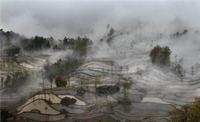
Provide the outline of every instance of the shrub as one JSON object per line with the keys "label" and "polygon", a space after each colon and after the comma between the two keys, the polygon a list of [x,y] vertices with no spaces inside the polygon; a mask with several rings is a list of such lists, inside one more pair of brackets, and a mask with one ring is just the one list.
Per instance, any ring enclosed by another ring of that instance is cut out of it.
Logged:
{"label": "shrub", "polygon": [[61,76],[57,76],[55,79],[55,83],[57,87],[65,87],[67,85],[67,81]]}
{"label": "shrub", "polygon": [[185,105],[180,109],[178,109],[172,112],[173,114],[171,118],[171,122],[200,122],[200,98],[196,98],[194,102],[193,103],[189,105]]}

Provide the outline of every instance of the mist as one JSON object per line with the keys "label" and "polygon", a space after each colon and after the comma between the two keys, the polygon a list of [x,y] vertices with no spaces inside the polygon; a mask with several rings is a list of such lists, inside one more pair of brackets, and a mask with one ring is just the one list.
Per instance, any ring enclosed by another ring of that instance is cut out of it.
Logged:
{"label": "mist", "polygon": [[[99,111],[104,114],[104,109],[113,116],[119,115],[120,119],[126,117],[140,118],[145,115],[144,120],[148,121],[151,117],[160,118],[159,112],[164,115],[166,112],[167,118],[172,113],[170,109],[193,101],[193,98],[200,96],[200,36],[200,0],[0,0],[0,63],[3,64],[1,70],[1,82],[0,97],[12,99],[16,96],[19,100],[28,98],[33,95],[43,94],[45,102],[50,106],[54,104],[46,99],[46,94],[55,94],[59,98],[61,92],[63,96],[66,94],[77,96],[85,102],[87,106],[73,106],[68,109],[61,109],[59,116],[64,113],[72,110],[72,116],[77,114],[80,118],[83,110],[84,116],[91,113],[98,114]],[[104,85],[109,92],[119,87],[119,93],[111,94],[103,96],[98,93],[98,88],[102,88],[104,93]],[[30,109],[35,114],[39,114],[37,109]],[[7,99],[1,99],[0,103],[7,103]],[[152,49],[156,49],[155,56],[151,53]],[[133,105],[125,107],[124,104],[134,103]],[[62,97],[60,103],[63,107],[62,100],[68,100]],[[103,100],[105,102],[109,109],[105,108]],[[159,45],[160,49],[153,48]],[[112,101],[117,104],[111,105]],[[28,107],[29,103],[22,108]],[[30,99],[36,100],[34,96]],[[126,108],[121,111],[122,106]],[[127,83],[129,88],[125,88]],[[68,99],[73,102],[73,98]],[[49,116],[45,112],[44,116]],[[148,118],[145,113],[149,113]],[[124,94],[123,102],[121,99]],[[131,107],[130,110],[125,109]],[[39,118],[43,116],[35,116]],[[128,99],[130,95],[130,102]],[[43,99],[38,97],[41,101]]]}
{"label": "mist", "polygon": [[200,2],[196,1],[182,0],[149,0],[151,1],[143,0],[142,1],[136,0],[131,1],[129,0],[124,1],[120,0],[115,1],[111,0],[105,1],[97,0],[91,1],[93,0],[77,0],[73,1],[67,0],[53,0],[49,1],[45,0],[40,1],[38,0],[1,0],[1,27],[7,30],[12,30],[30,37],[36,35],[48,36],[52,36],[55,38],[62,38],[67,35],[69,36],[86,35],[94,38],[102,33],[107,24],[111,24],[115,28],[125,30],[131,30],[141,28],[148,25],[154,25],[160,28],[168,27],[166,24],[170,24],[177,18],[186,23],[183,23],[192,27],[199,27],[198,21],[200,17]]}
{"label": "mist", "polygon": [[[200,39],[199,35],[200,27],[199,23],[200,17],[200,2],[197,0],[124,0],[92,0],[49,0],[1,0],[1,20],[0,26],[5,30],[11,30],[29,37],[36,35],[48,37],[52,36],[56,39],[62,39],[66,36],[70,37],[85,36],[89,37],[95,42],[93,52],[87,57],[98,58],[105,57],[112,58],[119,55],[118,51],[127,53],[130,49],[131,51],[130,45],[135,45],[133,50],[144,51],[149,51],[153,48],[150,46],[152,39],[154,42],[154,46],[157,44],[164,46],[169,46],[172,51],[172,61],[176,55],[179,58],[184,58],[184,65],[188,67],[188,68],[195,64],[199,63],[200,57],[197,55],[200,53],[199,40]],[[116,32],[121,32],[122,34],[115,37],[112,45],[107,45],[105,42],[101,43],[97,42],[109,32],[108,25],[116,30]],[[183,30],[187,29],[189,33],[179,38],[171,38],[172,34],[183,31]]]}

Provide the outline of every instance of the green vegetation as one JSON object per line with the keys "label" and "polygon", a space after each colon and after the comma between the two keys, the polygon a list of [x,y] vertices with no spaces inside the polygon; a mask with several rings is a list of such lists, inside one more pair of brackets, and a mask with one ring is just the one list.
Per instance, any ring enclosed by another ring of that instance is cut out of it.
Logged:
{"label": "green vegetation", "polygon": [[49,65],[51,64],[48,64],[44,67],[45,71],[45,75],[49,80],[51,83],[53,79],[57,76],[66,76],[65,80],[66,79],[67,79],[71,78],[68,76],[70,76],[69,74],[74,72],[82,63],[82,60],[80,59],[72,58],[68,58],[65,60],[61,60],[61,59],[56,62],[56,63]]}
{"label": "green vegetation", "polygon": [[78,54],[80,56],[84,56],[86,55],[89,48],[91,47],[92,43],[92,42],[89,38],[85,37],[81,38],[82,37],[72,38],[66,38],[66,36],[63,40],[63,44],[68,48],[74,50],[76,54]]}
{"label": "green vegetation", "polygon": [[66,87],[67,83],[66,79],[65,78],[61,76],[57,76],[55,79],[55,83],[57,87]]}
{"label": "green vegetation", "polygon": [[[0,31],[0,35],[1,47],[10,47],[11,45],[15,45],[17,40],[17,46],[24,50],[25,51],[32,51],[51,48],[57,50],[70,49],[74,51],[75,55],[81,56],[85,56],[91,47],[93,43],[89,38],[85,37],[70,38],[66,37],[58,43],[55,43],[53,37],[47,38],[40,36],[36,36],[31,38],[27,38],[23,36],[18,34],[11,31],[4,32],[4,31],[2,28]],[[15,53],[9,51],[9,55],[14,55]],[[17,50],[14,51],[17,52]]]}
{"label": "green vegetation", "polygon": [[107,34],[107,38],[108,37],[106,41],[108,41],[106,42],[110,44],[111,43],[113,39],[113,35],[115,32],[115,31],[111,26],[109,33]]}
{"label": "green vegetation", "polygon": [[152,49],[150,53],[151,60],[153,64],[164,65],[170,65],[170,58],[171,50],[167,47],[161,47],[158,45]]}
{"label": "green vegetation", "polygon": [[171,122],[200,122],[200,98],[196,98],[194,102],[192,104],[183,106],[182,108],[174,111],[172,116],[171,118]]}
{"label": "green vegetation", "polygon": [[9,62],[0,60],[0,70],[3,71],[11,73],[12,72],[16,72],[20,71],[21,72],[27,72],[28,70],[22,66],[14,62]]}
{"label": "green vegetation", "polygon": [[[4,47],[8,47],[12,46],[13,47],[9,49],[14,49],[14,47],[19,50],[20,48],[26,50],[26,51],[30,51],[42,49],[50,48],[53,41],[53,38],[52,37],[48,38],[45,38],[41,36],[36,36],[31,38],[27,38],[14,32],[10,31],[4,32],[2,28],[0,31],[0,40],[2,45],[0,46]],[[12,51],[10,51],[9,54],[13,55]],[[14,46],[11,45],[16,45],[19,47],[17,48]],[[15,51],[17,51],[16,49]]]}
{"label": "green vegetation", "polygon": [[131,81],[126,79],[124,83],[122,84],[123,88],[123,97],[119,102],[120,104],[127,105],[131,105],[131,101],[128,95],[128,89],[130,89],[132,84],[132,82]]}
{"label": "green vegetation", "polygon": [[172,36],[175,37],[180,37],[188,33],[189,31],[186,29],[182,30],[184,31],[174,33]]}
{"label": "green vegetation", "polygon": [[174,66],[174,70],[173,70],[178,77],[182,79],[183,79],[184,75],[185,77],[185,72],[181,64],[177,64]]}
{"label": "green vegetation", "polygon": [[49,39],[43,37],[37,36],[34,37],[30,39],[26,39],[22,40],[22,43],[25,50],[35,50],[49,48],[51,47],[51,43],[50,45],[52,39],[51,38]]}
{"label": "green vegetation", "polygon": [[127,90],[130,89],[130,88],[132,84],[131,82],[127,81],[123,83],[123,88],[124,98],[127,98],[128,97],[128,93]]}
{"label": "green vegetation", "polygon": [[16,88],[14,87],[20,86],[24,83],[25,83],[28,78],[28,75],[30,75],[26,72],[22,73],[24,72],[17,71],[19,72],[15,72],[11,73],[8,75],[6,80],[5,81],[5,85],[4,83],[5,87],[11,87]]}
{"label": "green vegetation", "polygon": [[24,37],[14,32],[10,31],[5,31],[2,29],[0,29],[0,39],[1,45],[0,46],[3,47],[7,47],[12,45],[12,41],[20,40],[20,39],[24,38]]}
{"label": "green vegetation", "polygon": [[10,57],[15,56],[20,53],[20,48],[16,46],[11,46],[7,48],[6,47],[5,51],[7,55],[8,56],[12,56]]}
{"label": "green vegetation", "polygon": [[128,88],[129,90],[132,84],[132,82],[131,82],[127,80],[127,82],[126,80],[123,84],[123,93],[124,97],[123,95],[124,99],[123,97],[123,103],[127,105],[130,105],[131,103],[131,101],[128,96]]}
{"label": "green vegetation", "polygon": [[29,77],[30,73],[31,72],[27,70],[27,69],[20,65],[19,64],[5,61],[0,61],[0,66],[1,64],[0,70],[3,76],[5,76],[0,79],[1,83],[1,86],[0,87],[3,88],[16,88],[16,89],[26,83],[26,82]]}

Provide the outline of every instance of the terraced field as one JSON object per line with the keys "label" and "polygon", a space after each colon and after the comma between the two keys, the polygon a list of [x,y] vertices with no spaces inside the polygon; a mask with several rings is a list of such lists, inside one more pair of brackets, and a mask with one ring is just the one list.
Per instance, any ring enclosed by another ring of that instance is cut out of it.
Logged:
{"label": "terraced field", "polygon": [[[30,98],[27,102],[31,100],[39,98],[42,99],[51,100],[53,104],[50,106],[58,111],[65,109],[67,112],[67,118],[65,118],[63,114],[56,114],[59,116],[56,120],[60,117],[60,121],[63,120],[70,120],[69,118],[80,120],[89,120],[101,116],[108,115],[115,120],[146,121],[167,122],[173,110],[182,105],[189,103],[193,101],[195,97],[199,96],[200,81],[199,79],[191,80],[179,80],[172,72],[166,71],[154,66],[146,66],[136,65],[141,69],[142,67],[143,72],[138,74],[138,71],[126,71],[120,70],[120,65],[109,64],[104,62],[98,61],[93,61],[85,64],[78,69],[76,74],[72,75],[74,80],[77,75],[77,80],[73,81],[75,86],[79,85],[79,79],[82,77],[86,77],[93,79],[97,76],[101,76],[100,83],[96,86],[107,85],[114,85],[117,83],[121,84],[125,82],[124,78],[130,77],[133,83],[128,91],[128,96],[131,101],[131,105],[124,105],[117,103],[123,96],[123,86],[118,93],[107,95],[102,95],[100,96],[96,94],[94,88],[95,86],[93,82],[83,85],[88,87],[86,93],[82,96],[77,96],[75,89],[69,88],[64,88],[60,89],[54,88],[51,90],[46,90],[47,95],[45,98],[45,94],[36,95],[35,97]],[[76,97],[81,100],[81,101],[76,104],[65,107],[59,104],[61,99],[66,96],[71,96]],[[27,113],[20,112],[20,116],[23,116],[28,118],[33,114],[39,114],[31,112]],[[47,111],[45,115],[47,119],[43,119],[40,121],[51,120],[51,116],[47,117],[46,114],[49,115],[52,113]],[[32,115],[34,116],[41,116],[43,115]],[[56,96],[52,94],[51,93],[57,94]],[[34,119],[33,116],[29,118]]]}

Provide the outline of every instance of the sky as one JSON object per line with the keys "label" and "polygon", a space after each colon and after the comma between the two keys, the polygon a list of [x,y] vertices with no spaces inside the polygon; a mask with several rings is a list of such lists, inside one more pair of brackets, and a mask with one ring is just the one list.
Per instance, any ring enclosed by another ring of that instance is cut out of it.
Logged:
{"label": "sky", "polygon": [[47,37],[52,36],[55,38],[61,39],[65,36],[95,36],[101,33],[108,24],[117,29],[129,29],[139,23],[146,25],[152,24],[163,27],[167,24],[175,22],[178,20],[184,23],[194,27],[199,27],[200,13],[200,1],[196,0],[0,0],[0,27],[6,30],[11,30],[19,33],[29,37],[36,35],[46,36]]}

